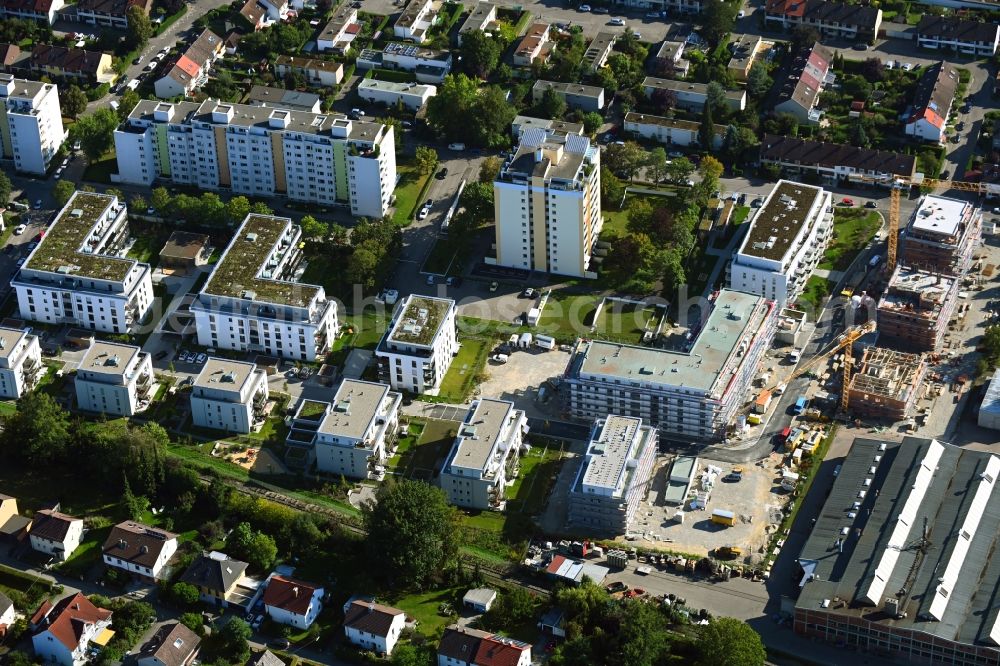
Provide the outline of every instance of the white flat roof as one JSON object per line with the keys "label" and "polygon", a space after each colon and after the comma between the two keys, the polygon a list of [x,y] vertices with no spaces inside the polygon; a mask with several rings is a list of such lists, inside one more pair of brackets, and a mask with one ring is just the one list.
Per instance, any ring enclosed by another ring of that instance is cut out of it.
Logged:
{"label": "white flat roof", "polygon": [[919,202],[911,223],[911,227],[919,231],[936,233],[946,235],[954,235],[958,233],[967,202],[957,199],[933,195],[927,195]]}

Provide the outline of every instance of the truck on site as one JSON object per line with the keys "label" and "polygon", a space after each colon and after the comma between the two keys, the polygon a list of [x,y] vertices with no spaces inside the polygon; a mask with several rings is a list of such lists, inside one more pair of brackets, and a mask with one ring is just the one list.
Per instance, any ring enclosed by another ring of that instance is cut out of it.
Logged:
{"label": "truck on site", "polygon": [[711,522],[725,526],[734,526],[736,522],[735,512],[722,509],[716,509],[712,511]]}
{"label": "truck on site", "polygon": [[806,396],[799,396],[795,403],[793,407],[793,412],[796,416],[802,414],[805,410],[808,404],[808,400]]}

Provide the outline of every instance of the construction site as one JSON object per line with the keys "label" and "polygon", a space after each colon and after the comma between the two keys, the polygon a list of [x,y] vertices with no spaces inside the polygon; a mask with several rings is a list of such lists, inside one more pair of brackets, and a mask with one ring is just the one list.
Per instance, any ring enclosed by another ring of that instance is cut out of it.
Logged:
{"label": "construction site", "polygon": [[877,316],[880,343],[911,351],[936,351],[940,349],[957,301],[959,281],[953,277],[902,266],[897,266],[890,279],[885,292],[878,303]]}
{"label": "construction site", "polygon": [[917,401],[922,396],[922,388],[928,365],[924,355],[900,352],[878,347],[867,347],[850,380],[849,391],[849,403],[854,416],[865,418],[884,418],[894,422],[901,421],[912,415]]}
{"label": "construction site", "polygon": [[929,271],[955,275],[963,273],[969,268],[975,247],[980,236],[982,219],[982,211],[969,202],[954,198],[929,195],[921,199],[902,235],[901,242],[901,259],[906,265]]}

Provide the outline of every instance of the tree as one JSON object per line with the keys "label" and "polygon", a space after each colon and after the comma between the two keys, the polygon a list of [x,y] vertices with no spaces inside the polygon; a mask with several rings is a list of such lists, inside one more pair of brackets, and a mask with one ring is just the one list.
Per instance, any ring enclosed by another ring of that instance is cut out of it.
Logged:
{"label": "tree", "polygon": [[418,170],[421,174],[428,174],[435,170],[439,160],[436,150],[428,146],[421,145],[416,148],[415,155],[415,159]]}
{"label": "tree", "polygon": [[675,91],[664,88],[655,88],[651,96],[650,101],[653,106],[655,111],[662,114],[667,112],[675,108],[677,104],[677,95]]}
{"label": "tree", "polygon": [[791,31],[791,38],[793,49],[811,48],[816,42],[820,41],[821,36],[817,29],[813,27],[805,25],[799,25]]}
{"label": "tree", "polygon": [[113,134],[118,125],[119,120],[115,112],[109,108],[101,108],[91,114],[83,116],[73,126],[73,131],[76,138],[81,143],[81,147],[89,162],[93,163],[101,159],[113,146]]}
{"label": "tree", "polygon": [[517,110],[507,101],[507,93],[498,86],[488,86],[480,92],[474,104],[472,117],[477,119],[475,123],[471,123],[475,128],[474,140],[475,144],[494,148],[509,145],[510,137],[509,127],[517,114]]}
{"label": "tree", "polygon": [[141,48],[145,46],[153,35],[154,31],[151,21],[143,8],[137,5],[132,5],[126,11],[126,16],[128,24],[127,38],[130,45],[134,48]]}
{"label": "tree", "polygon": [[250,201],[243,195],[233,197],[226,202],[224,210],[224,215],[228,224],[233,225],[241,224],[250,212],[251,206]]}
{"label": "tree", "polygon": [[883,61],[877,57],[866,58],[862,63],[859,70],[862,76],[870,83],[875,83],[885,79],[886,73]]}
{"label": "tree", "polygon": [[248,522],[242,522],[232,531],[227,539],[226,544],[229,554],[246,561],[252,569],[259,571],[266,571],[270,569],[277,557],[277,545],[272,537],[259,531],[254,531]]}
{"label": "tree", "polygon": [[141,99],[135,90],[127,88],[122,95],[117,112],[119,119],[123,121],[129,116]]}
{"label": "tree", "polygon": [[709,181],[713,184],[713,190],[717,189],[718,181],[724,171],[724,166],[720,161],[709,155],[704,157],[699,165],[698,170],[702,177],[703,182]]}
{"label": "tree", "polygon": [[649,151],[645,165],[648,173],[655,183],[660,183],[666,173],[667,163],[667,154],[665,148],[659,146]]}
{"label": "tree", "polygon": [[663,283],[663,292],[666,298],[672,298],[677,292],[681,285],[686,284],[686,274],[683,259],[677,251],[669,251],[664,254],[663,273],[662,279]]}
{"label": "tree", "polygon": [[184,608],[192,608],[198,604],[200,596],[198,589],[194,585],[184,582],[176,582],[170,589],[170,593],[169,597],[172,602]]}
{"label": "tree", "polygon": [[686,157],[672,159],[670,164],[666,166],[666,175],[669,181],[681,184],[686,183],[695,169],[694,164]]}
{"label": "tree", "polygon": [[433,657],[427,645],[417,646],[412,643],[399,643],[393,651],[390,663],[391,666],[428,666],[428,664],[435,663]]}
{"label": "tree", "polygon": [[9,203],[12,191],[12,184],[9,178],[5,172],[0,171],[0,205],[5,207],[7,203]]}
{"label": "tree", "polygon": [[76,118],[85,111],[88,103],[87,95],[76,85],[74,84],[63,90],[60,96],[60,106],[64,114],[72,118]]}
{"label": "tree", "polygon": [[[170,205],[171,198],[170,194],[166,188],[161,186],[153,189],[151,193],[150,206],[154,208],[156,212],[162,215]],[[233,199],[239,198],[238,196]]]}
{"label": "tree", "polygon": [[870,146],[871,142],[865,127],[865,123],[859,121],[852,123],[849,130],[849,141],[851,145],[861,148],[867,148]]}
{"label": "tree", "polygon": [[40,467],[64,462],[71,437],[69,415],[49,394],[41,392],[30,392],[17,401],[17,411],[7,419],[0,440],[6,455],[33,466]]}
{"label": "tree", "polygon": [[366,544],[373,571],[394,579],[400,587],[424,587],[434,578],[454,567],[458,545],[458,529],[456,512],[447,502],[443,491],[424,482],[404,479],[383,484],[376,492],[375,501],[363,507],[363,520],[368,536]]}
{"label": "tree", "polygon": [[60,180],[55,185],[52,193],[55,200],[56,204],[60,208],[66,204],[76,190],[76,186],[72,181],[64,180]]}
{"label": "tree", "polygon": [[359,285],[366,291],[374,288],[380,261],[379,254],[365,247],[360,247],[355,249],[348,261],[346,272],[348,283]]}
{"label": "tree", "polygon": [[484,31],[477,30],[468,32],[462,35],[462,43],[460,49],[461,58],[470,73],[484,79],[490,75],[500,62],[501,50],[499,42]]}
{"label": "tree", "polygon": [[717,81],[713,81],[708,82],[706,93],[706,106],[710,106],[713,112],[726,109],[726,92],[724,87]]}
{"label": "tree", "polygon": [[740,4],[723,0],[706,0],[702,6],[703,29],[702,33],[711,44],[718,44],[728,33],[732,32]]}
{"label": "tree", "polygon": [[300,224],[303,234],[306,238],[319,239],[325,238],[329,228],[327,224],[317,220],[312,215],[306,215],[301,219]]}
{"label": "tree", "polygon": [[711,104],[707,103],[703,106],[701,122],[698,136],[701,147],[706,150],[712,150],[714,143],[715,132],[714,127],[714,123]]}
{"label": "tree", "polygon": [[620,628],[621,654],[622,662],[631,666],[654,666],[661,663],[666,654],[669,643],[666,618],[656,605],[643,603],[629,603],[624,608]]}
{"label": "tree", "polygon": [[631,181],[646,161],[646,153],[639,144],[633,141],[629,141],[621,144],[613,144],[605,150],[604,162],[613,173]]}
{"label": "tree", "polygon": [[273,215],[273,211],[268,204],[262,201],[257,201],[252,203],[250,210],[250,212],[256,215],[261,215],[266,216]]}
{"label": "tree", "polygon": [[616,210],[621,203],[625,195],[625,187],[617,176],[613,174],[609,167],[605,163],[601,167],[600,179],[601,183],[601,197],[602,205],[609,208],[614,207]]}
{"label": "tree", "polygon": [[601,114],[597,112],[588,112],[581,115],[580,120],[583,124],[585,134],[593,136],[601,127],[604,124],[605,120]]}
{"label": "tree", "polygon": [[760,62],[756,62],[751,68],[747,78],[747,92],[750,97],[759,100],[765,97],[773,84],[773,79],[769,76],[766,65]]}
{"label": "tree", "polygon": [[766,655],[760,636],[749,625],[735,618],[722,617],[713,620],[703,629],[698,645],[700,655],[699,664],[706,666],[764,666]]}
{"label": "tree", "polygon": [[566,112],[567,106],[565,100],[551,87],[544,90],[542,97],[538,106],[538,112],[543,116],[555,120],[560,120]]}
{"label": "tree", "polygon": [[200,613],[192,612],[185,612],[179,618],[179,622],[194,633],[200,636],[204,635],[204,623]]}
{"label": "tree", "polygon": [[[479,82],[463,74],[447,76],[438,89],[438,93],[428,101],[427,118],[429,124],[438,135],[453,141],[465,142],[473,145],[494,147],[509,144],[509,126],[516,114],[514,107],[507,101],[505,92],[497,86],[487,86],[480,89]],[[473,117],[477,122],[468,122]]]}
{"label": "tree", "polygon": [[481,164],[478,178],[480,183],[492,183],[497,177],[503,164],[501,158],[497,156],[488,156]]}
{"label": "tree", "polygon": [[248,641],[252,634],[250,626],[244,621],[234,616],[219,632],[220,644],[218,650],[221,656],[231,663],[243,663],[250,657],[250,651]]}
{"label": "tree", "polygon": [[722,153],[730,163],[741,163],[746,155],[759,144],[755,133],[750,128],[730,124],[727,128],[722,148]]}

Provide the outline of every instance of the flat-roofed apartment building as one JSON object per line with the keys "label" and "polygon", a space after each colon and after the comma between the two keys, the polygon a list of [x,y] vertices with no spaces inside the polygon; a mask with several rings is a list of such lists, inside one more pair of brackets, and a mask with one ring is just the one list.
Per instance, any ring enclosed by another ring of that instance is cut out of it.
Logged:
{"label": "flat-roofed apartment building", "polygon": [[583,61],[588,72],[595,72],[604,66],[612,52],[618,36],[615,32],[599,32],[588,45],[583,57]]}
{"label": "flat-roofed apartment building", "polygon": [[1000,553],[995,546],[1000,527],[1000,458],[991,453],[953,446],[930,439],[907,437],[901,441],[855,438],[798,558],[801,591],[794,602],[793,629],[798,634],[845,648],[842,663],[856,662],[859,652],[883,655],[894,663],[966,666],[1000,665],[1000,618],[996,600]]}
{"label": "flat-roofed apartment building", "polygon": [[655,428],[643,424],[642,419],[610,415],[595,422],[583,463],[569,491],[568,502],[568,522],[571,526],[618,535],[628,533],[639,504],[649,491],[658,445],[658,437]]}
{"label": "flat-roofed apartment building", "polygon": [[776,301],[782,305],[795,300],[801,292],[811,272],[822,257],[831,236],[833,212],[832,193],[821,188],[781,179],[774,187],[760,208],[729,268],[729,286],[733,289],[757,294]]}
{"label": "flat-roofed apartment building", "polygon": [[125,204],[112,195],[79,191],[73,194],[11,282],[16,292],[21,319],[52,324],[66,324],[109,333],[123,334],[134,330],[134,326],[142,321],[151,307],[153,296],[150,265],[120,256],[129,236],[128,218]]}
{"label": "flat-roofed apartment building", "polygon": [[599,111],[604,108],[605,100],[604,88],[597,86],[590,86],[573,83],[557,82],[542,80],[537,80],[532,88],[532,99],[535,104],[541,102],[547,90],[552,90],[558,96],[565,101],[569,108],[581,110],[585,112]]}
{"label": "flat-roofed apartment building", "polygon": [[600,150],[585,137],[535,128],[522,132],[518,148],[502,167],[494,184],[496,231],[496,265],[580,277],[595,277],[590,265],[593,248],[603,225],[600,197]]}
{"label": "flat-roofed apartment building", "polygon": [[12,399],[16,399],[33,389],[44,372],[44,367],[41,361],[41,350],[38,337],[23,330],[0,327],[0,397]]}
{"label": "flat-roofed apartment building", "polygon": [[192,419],[195,426],[243,434],[249,434],[256,425],[263,422],[269,391],[266,373],[252,362],[244,362],[210,357],[202,368],[194,382],[190,398]]}
{"label": "flat-roofed apartment building", "polygon": [[488,398],[482,398],[473,402],[468,411],[442,468],[439,481],[451,504],[467,508],[485,510],[503,510],[506,501],[505,492],[507,483],[515,478],[524,434],[529,430],[524,412],[514,408],[513,402]]}
{"label": "flat-roofed apartment building", "polygon": [[298,450],[291,458],[299,460],[301,466],[310,466],[314,461],[317,472],[335,476],[343,475],[352,478],[382,480],[385,474],[385,462],[395,449],[399,408],[403,397],[384,384],[344,378],[330,403],[314,400],[303,400],[299,405],[293,418],[286,443],[289,448]]}
{"label": "flat-roofed apartment building", "polygon": [[[650,99],[660,90],[672,92],[676,98],[676,107],[695,113],[701,113],[707,100],[708,85],[703,83],[660,78],[648,76],[642,81],[642,88],[646,97]],[[728,108],[732,111],[743,111],[746,107],[746,93],[744,89],[725,91],[725,101]]]}
{"label": "flat-roofed apartment building", "polygon": [[302,257],[300,248],[301,228],[288,218],[250,214],[241,225],[215,267],[209,279],[189,308],[195,318],[199,344],[210,348],[262,353],[283,358],[311,362],[327,353],[339,329],[337,303],[326,298],[324,287],[296,282],[294,276]]}
{"label": "flat-roofed apartment building", "polygon": [[901,236],[900,243],[901,260],[908,266],[956,276],[967,271],[973,261],[974,251],[982,232],[982,210],[974,204],[958,199],[935,195],[926,195],[919,202]]}
{"label": "flat-roofed apartment building", "polygon": [[382,218],[389,209],[396,180],[395,141],[392,127],[376,122],[354,121],[338,113],[321,114],[277,108],[225,103],[210,99],[201,103],[189,102],[169,103],[143,99],[114,133],[120,182],[147,186],[159,178],[208,190],[229,190],[234,193],[260,197],[287,196],[291,200],[330,205],[349,205],[352,215]]}
{"label": "flat-roofed apartment building", "polygon": [[397,307],[389,327],[376,349],[376,355],[380,380],[388,382],[393,389],[419,394],[430,392],[438,388],[458,349],[456,322],[457,307],[454,300],[411,294],[402,300]]}
{"label": "flat-roofed apartment building", "polygon": [[393,34],[396,38],[421,43],[427,41],[430,28],[438,22],[439,16],[433,0],[409,0],[393,26]]}
{"label": "flat-roofed apartment building", "polygon": [[[656,141],[669,146],[700,146],[700,123],[692,121],[669,118],[634,112],[627,112],[624,122],[624,132],[640,137]],[[713,124],[712,150],[717,150],[721,148],[727,131],[727,125]]]}
{"label": "flat-roofed apartment building", "polygon": [[483,32],[490,34],[499,27],[499,23],[497,17],[497,7],[493,3],[483,0],[479,0],[473,7],[468,16],[462,24],[457,35],[457,42],[458,46],[462,46],[462,41],[464,36],[472,32]]}
{"label": "flat-roofed apartment building", "polygon": [[141,403],[149,400],[154,382],[153,368],[150,356],[137,346],[99,341],[95,341],[88,350],[76,371],[74,382],[78,408],[84,411],[127,417],[134,415],[141,409]]}
{"label": "flat-roofed apartment building", "polygon": [[0,121],[0,154],[5,159],[12,160],[16,171],[41,175],[45,174],[52,160],[60,148],[66,136],[63,126],[57,87],[53,84],[15,78],[9,74],[0,74],[0,112],[4,116]]}
{"label": "flat-roofed apartment building", "polygon": [[759,55],[767,51],[771,44],[762,40],[759,35],[746,34],[732,35],[729,45],[731,57],[727,64],[727,69],[738,81],[746,81],[750,71],[756,62]]}
{"label": "flat-roofed apartment building", "polygon": [[877,304],[877,320],[880,343],[915,351],[935,351],[940,349],[958,299],[959,280],[950,276],[926,272],[900,265],[893,272],[885,292]]}
{"label": "flat-roofed apartment building", "polygon": [[597,340],[578,340],[564,376],[568,391],[568,410],[573,417],[581,419],[603,418],[610,414],[635,417],[656,426],[664,437],[684,441],[719,441],[725,439],[727,427],[748,395],[753,380],[775,334],[778,308],[774,302],[753,294],[723,288],[713,302],[711,309],[698,324],[690,326],[694,338],[682,351],[627,345]]}
{"label": "flat-roofed apartment building", "polygon": [[274,61],[275,75],[283,80],[290,73],[300,75],[305,78],[307,85],[314,87],[334,86],[342,82],[344,69],[343,64],[338,62],[298,56],[278,55]]}
{"label": "flat-roofed apartment building", "polygon": [[316,48],[318,52],[331,51],[345,55],[350,48],[354,38],[358,34],[360,26],[358,22],[358,10],[351,3],[343,3],[337,8],[329,22],[322,28],[317,37]]}

